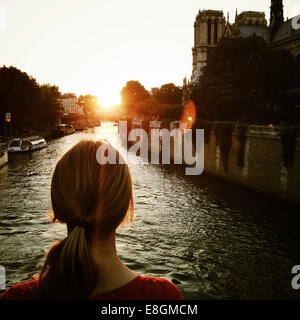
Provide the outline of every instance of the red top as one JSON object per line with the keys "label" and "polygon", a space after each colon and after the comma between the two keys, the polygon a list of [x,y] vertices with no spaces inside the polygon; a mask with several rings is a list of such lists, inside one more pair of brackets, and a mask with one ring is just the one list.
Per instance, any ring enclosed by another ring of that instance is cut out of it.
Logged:
{"label": "red top", "polygon": [[[167,280],[162,278],[145,276],[137,275],[134,279],[127,284],[112,291],[97,295],[88,299],[93,300],[182,300],[183,296],[179,290],[174,284]],[[8,289],[0,296],[0,300],[28,300],[32,291],[37,288],[37,280],[27,282],[18,284]]]}

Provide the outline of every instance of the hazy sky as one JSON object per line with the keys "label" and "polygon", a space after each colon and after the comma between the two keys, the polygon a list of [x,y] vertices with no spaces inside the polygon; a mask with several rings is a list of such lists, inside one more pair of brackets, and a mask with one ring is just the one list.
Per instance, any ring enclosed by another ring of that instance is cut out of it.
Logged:
{"label": "hazy sky", "polygon": [[[98,96],[101,104],[116,104],[120,102],[120,90],[128,80],[139,80],[147,89],[171,82],[181,86],[184,76],[190,77],[192,66],[193,24],[199,9],[222,9],[226,17],[230,11],[230,22],[234,20],[235,8],[240,12],[246,10],[264,11],[268,21],[270,0],[211,0],[207,1],[193,0],[55,0],[0,0],[0,65],[15,66],[36,78],[39,83],[57,84],[63,92],[73,92],[79,95],[90,93]],[[285,18],[300,14],[300,0],[284,0]]]}

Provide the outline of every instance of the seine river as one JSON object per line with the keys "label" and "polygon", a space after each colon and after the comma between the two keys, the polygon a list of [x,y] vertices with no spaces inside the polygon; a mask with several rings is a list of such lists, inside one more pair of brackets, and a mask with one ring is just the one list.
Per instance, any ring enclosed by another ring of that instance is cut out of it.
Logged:
{"label": "seine river", "polygon": [[[300,211],[297,207],[263,196],[210,176],[185,176],[184,171],[181,167],[154,165],[145,163],[141,158],[131,155],[131,160],[136,160],[134,164],[130,164],[135,187],[135,221],[119,230],[117,238],[119,255],[128,266],[140,274],[163,277],[175,281],[186,299],[300,299],[300,290],[293,290],[291,286],[292,275],[291,270],[294,265],[300,264]],[[105,122],[102,127],[98,127],[50,141],[48,148],[33,153],[13,155],[9,156],[9,164],[0,170],[0,264],[6,268],[7,287],[28,279],[28,273],[37,273],[53,240],[65,238],[66,234],[65,226],[57,223],[51,224],[48,217],[50,210],[50,189],[51,175],[56,163],[63,153],[83,138],[101,138],[112,139],[116,134],[117,128]]]}

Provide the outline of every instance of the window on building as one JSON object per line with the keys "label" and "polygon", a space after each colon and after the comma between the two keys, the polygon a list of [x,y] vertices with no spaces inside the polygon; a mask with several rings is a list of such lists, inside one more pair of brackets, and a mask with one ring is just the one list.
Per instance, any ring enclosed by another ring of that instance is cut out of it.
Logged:
{"label": "window on building", "polygon": [[208,41],[209,46],[211,43],[211,21],[212,20],[208,19],[208,27],[207,25],[208,29],[208,35],[207,33]]}
{"label": "window on building", "polygon": [[219,21],[215,20],[214,25],[214,43],[216,44],[218,40],[218,22]]}

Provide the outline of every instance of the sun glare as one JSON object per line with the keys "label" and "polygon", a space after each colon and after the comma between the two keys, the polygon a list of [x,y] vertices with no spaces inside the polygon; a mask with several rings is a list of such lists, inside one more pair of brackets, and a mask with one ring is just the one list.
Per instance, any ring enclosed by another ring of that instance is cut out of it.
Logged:
{"label": "sun glare", "polygon": [[106,109],[112,107],[112,106],[120,104],[120,93],[119,95],[117,90],[117,93],[112,91],[111,92],[107,91],[106,93],[104,89],[103,92],[98,93],[97,98],[98,96],[98,101],[100,106]]}
{"label": "sun glare", "polygon": [[112,107],[112,105],[102,105],[100,106],[106,109]]}

